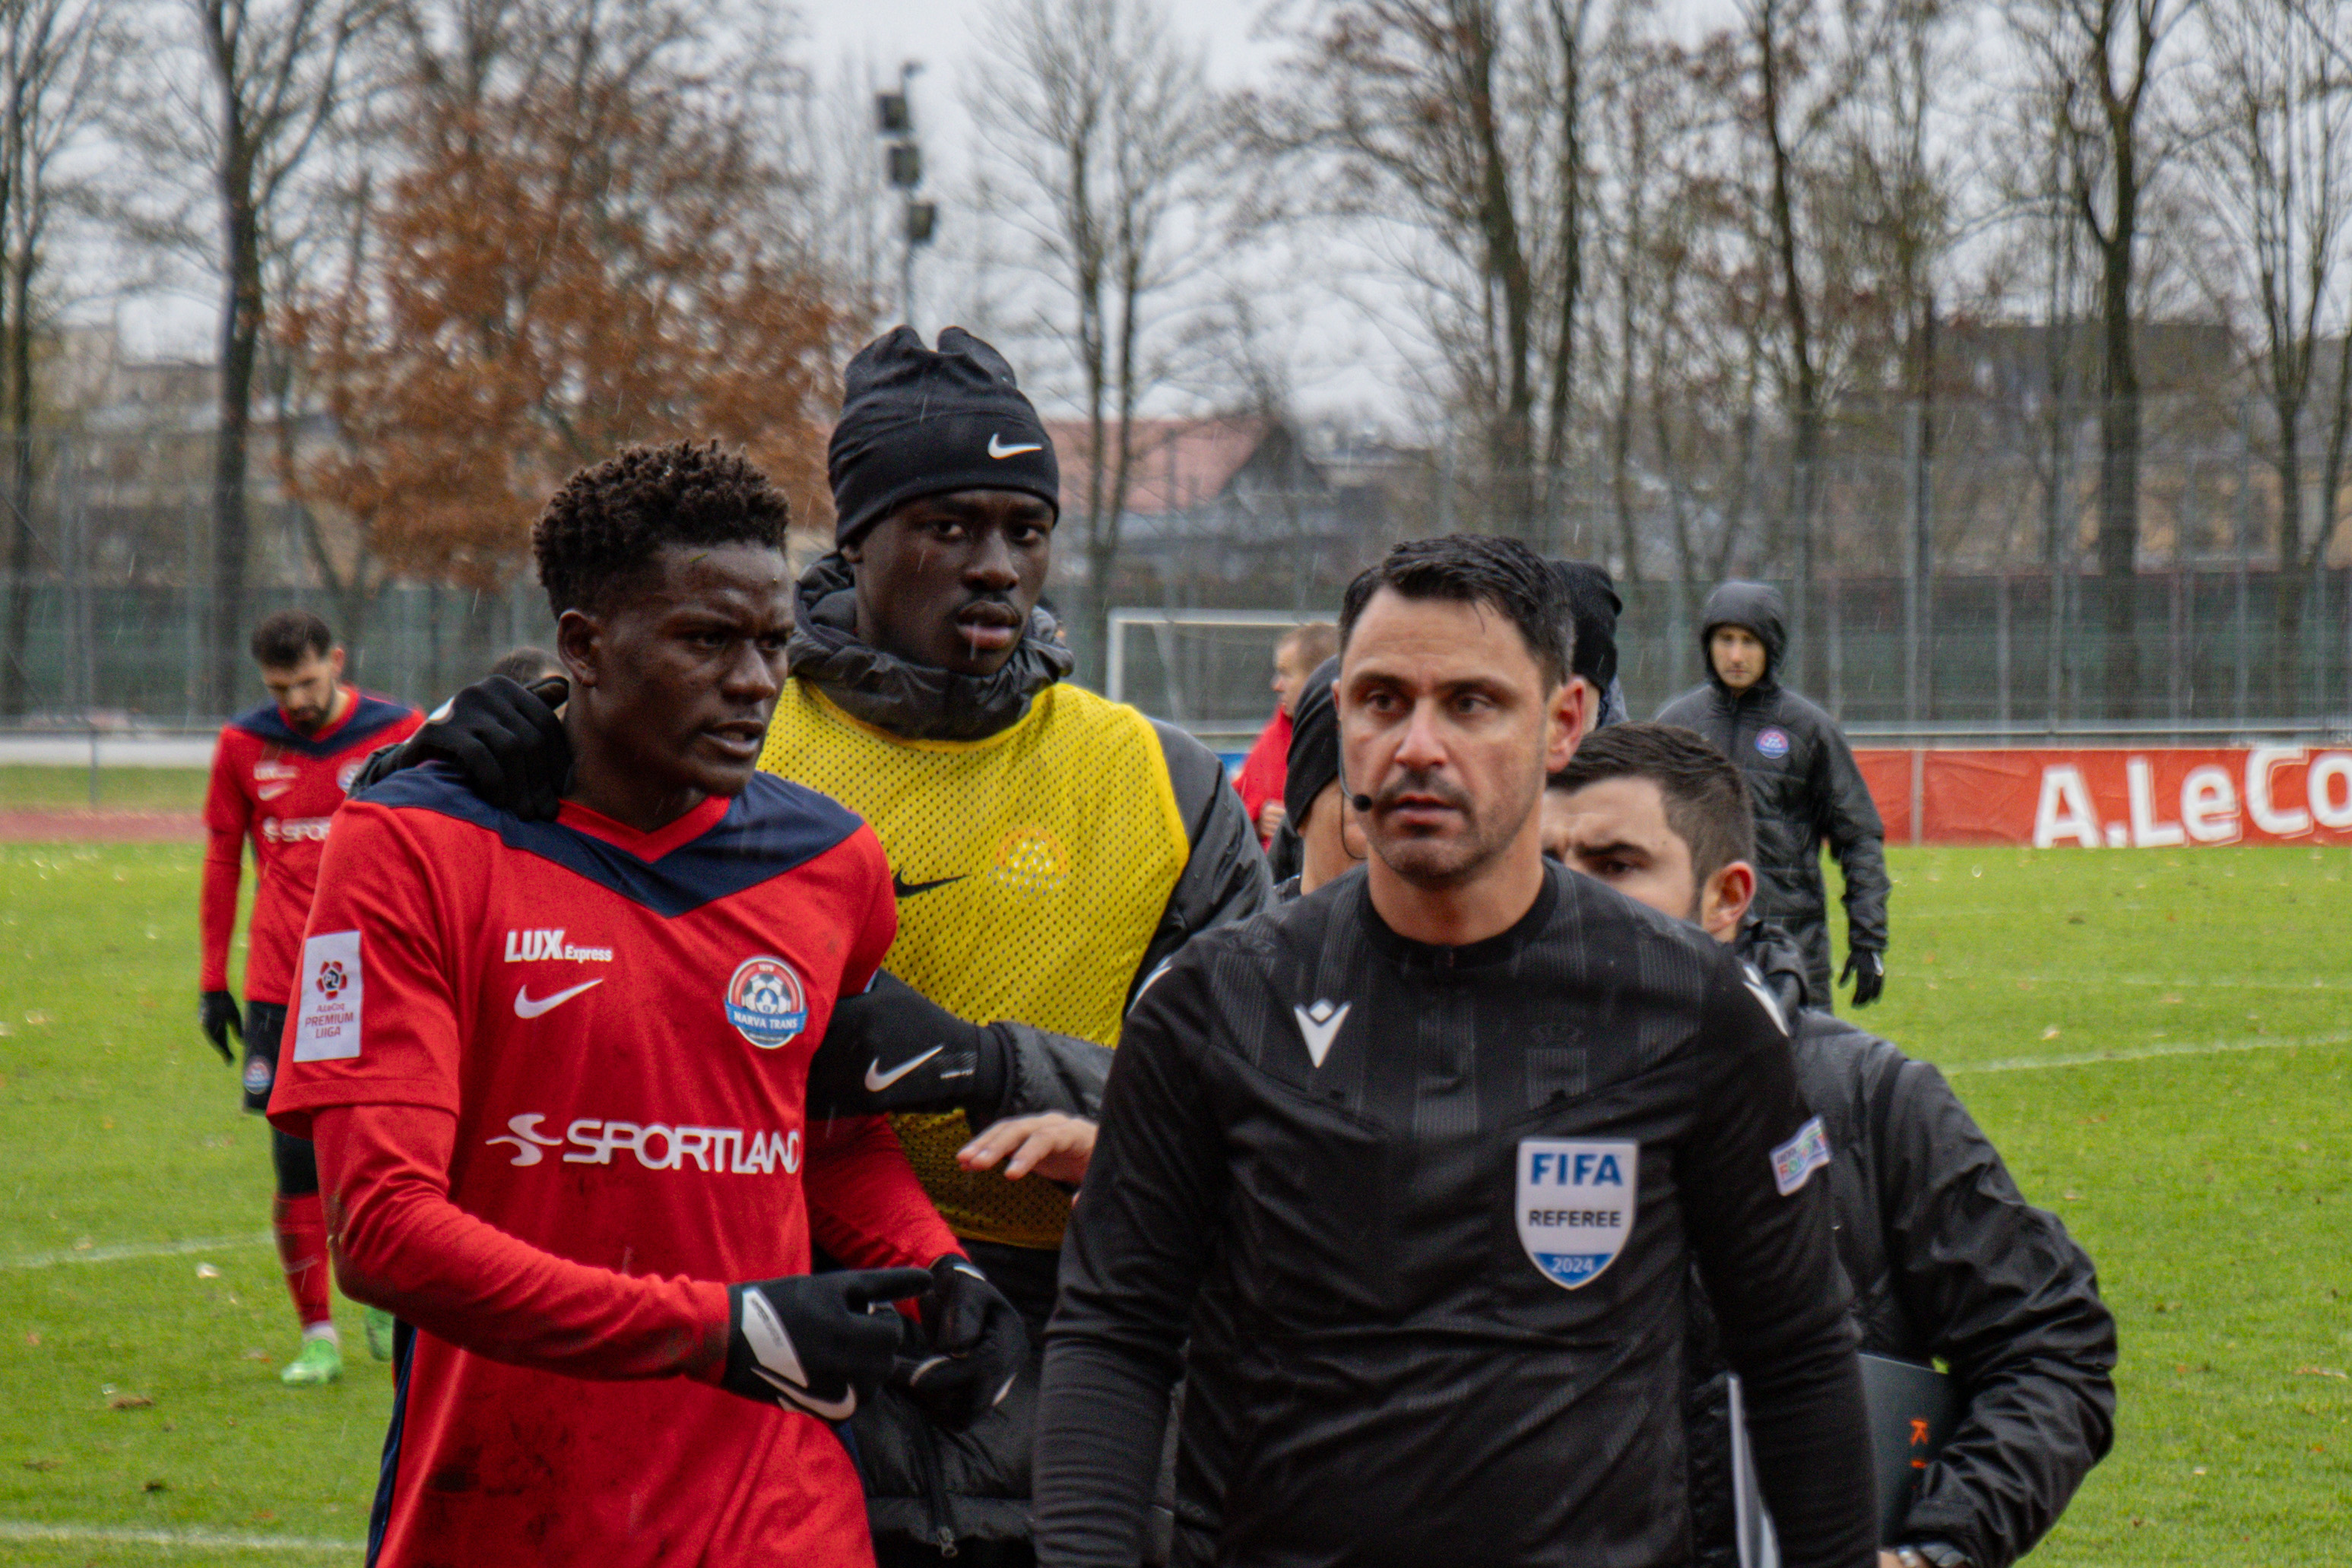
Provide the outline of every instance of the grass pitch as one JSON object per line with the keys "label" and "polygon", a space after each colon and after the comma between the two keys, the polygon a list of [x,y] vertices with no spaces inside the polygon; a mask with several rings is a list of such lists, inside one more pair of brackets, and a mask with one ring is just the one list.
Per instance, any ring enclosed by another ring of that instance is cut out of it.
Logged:
{"label": "grass pitch", "polygon": [[[2339,1564],[2352,1538],[2352,855],[2341,851],[2032,852],[1897,849],[1888,999],[1864,1020],[1948,1071],[2034,1201],[2057,1210],[2095,1259],[2124,1336],[2118,1444],[2033,1561],[2037,1565]],[[355,1308],[343,1307],[346,1381],[330,1389],[287,1390],[276,1380],[296,1333],[266,1231],[270,1181],[264,1126],[236,1111],[236,1081],[194,1029],[197,848],[173,845],[0,846],[0,1125],[8,1150],[0,1227],[0,1561],[34,1564],[356,1563],[391,1391],[385,1369],[366,1358]]]}

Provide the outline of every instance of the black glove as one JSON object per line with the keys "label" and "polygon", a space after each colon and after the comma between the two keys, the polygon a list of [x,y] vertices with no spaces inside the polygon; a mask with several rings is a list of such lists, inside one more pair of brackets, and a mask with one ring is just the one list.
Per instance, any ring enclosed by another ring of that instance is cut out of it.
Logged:
{"label": "black glove", "polygon": [[919,1110],[966,1109],[975,1127],[994,1121],[1006,1084],[1008,1045],[1003,1028],[969,1024],[887,972],[879,972],[866,992],[837,1001],[823,1041],[809,1064],[809,1106],[812,1118]]}
{"label": "black glove", "polygon": [[1858,1007],[1869,1005],[1879,998],[1884,988],[1885,972],[1883,955],[1875,950],[1863,948],[1851,951],[1838,983],[1853,982],[1852,1005]]}
{"label": "black glove", "polygon": [[1029,1338],[1016,1310],[965,1258],[950,1253],[930,1266],[931,1289],[924,1298],[919,1356],[895,1366],[890,1379],[944,1428],[963,1430],[1003,1399],[1029,1355]]}
{"label": "black glove", "polygon": [[199,1025],[204,1034],[226,1062],[235,1064],[236,1058],[227,1041],[228,1033],[235,1032],[241,1046],[243,1038],[241,1009],[232,992],[223,990],[205,990],[199,994]]}
{"label": "black glove", "polygon": [[920,1294],[931,1285],[931,1274],[918,1269],[887,1269],[802,1275],[730,1286],[728,1354],[720,1386],[743,1397],[811,1414],[832,1423],[845,1420],[889,1377],[904,1322],[888,1303]]}
{"label": "black glove", "polygon": [[562,676],[547,677],[528,688],[505,676],[493,675],[458,691],[394,752],[389,764],[379,772],[373,758],[354,782],[355,791],[392,771],[436,759],[450,761],[463,773],[469,787],[488,803],[530,821],[551,820],[557,815],[572,765],[572,752],[556,708],[568,699],[569,684]]}

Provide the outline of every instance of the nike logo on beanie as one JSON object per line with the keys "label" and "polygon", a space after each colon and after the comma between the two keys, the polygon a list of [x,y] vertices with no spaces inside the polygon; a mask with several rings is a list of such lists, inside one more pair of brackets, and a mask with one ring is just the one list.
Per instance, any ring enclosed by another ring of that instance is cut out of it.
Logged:
{"label": "nike logo on beanie", "polygon": [[992,434],[987,448],[989,456],[993,459],[1001,460],[1020,455],[1043,451],[1043,444],[1033,444],[1015,445],[1003,445],[1000,434]]}

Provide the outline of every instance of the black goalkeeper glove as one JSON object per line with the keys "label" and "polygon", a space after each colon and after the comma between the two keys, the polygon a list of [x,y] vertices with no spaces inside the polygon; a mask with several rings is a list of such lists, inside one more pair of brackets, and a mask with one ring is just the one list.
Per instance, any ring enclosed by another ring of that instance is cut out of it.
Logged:
{"label": "black goalkeeper glove", "polygon": [[235,1064],[236,1058],[227,1041],[227,1035],[234,1031],[242,1046],[243,1037],[241,1009],[233,993],[224,990],[205,990],[199,994],[199,1022],[202,1032],[226,1062]]}
{"label": "black goalkeeper glove", "polygon": [[902,1111],[965,1109],[976,1127],[995,1120],[1007,1079],[1008,1043],[1003,1028],[967,1023],[887,972],[879,972],[866,992],[837,1001],[823,1041],[810,1062],[809,1103],[812,1117],[866,1115]]}
{"label": "black goalkeeper glove", "polygon": [[568,699],[569,683],[555,675],[526,687],[505,676],[493,675],[458,691],[404,744],[373,755],[353,781],[354,793],[401,769],[433,760],[446,760],[459,768],[469,787],[488,804],[532,821],[554,819],[572,769],[572,756],[556,708]]}
{"label": "black goalkeeper glove", "polygon": [[1852,950],[1840,977],[1840,984],[1853,981],[1852,1005],[1858,1007],[1869,1005],[1879,998],[1884,989],[1885,973],[1883,955],[1875,950],[1864,948]]}
{"label": "black goalkeeper glove", "polygon": [[801,1275],[730,1286],[728,1354],[719,1386],[741,1396],[836,1422],[845,1420],[890,1376],[904,1322],[889,1303],[923,1293],[933,1283],[930,1273],[919,1269],[886,1269]]}
{"label": "black goalkeeper glove", "polygon": [[1003,1399],[1029,1356],[1029,1338],[1016,1310],[965,1258],[952,1253],[936,1260],[929,1273],[932,1287],[924,1299],[919,1354],[896,1365],[890,1379],[946,1430],[965,1429]]}

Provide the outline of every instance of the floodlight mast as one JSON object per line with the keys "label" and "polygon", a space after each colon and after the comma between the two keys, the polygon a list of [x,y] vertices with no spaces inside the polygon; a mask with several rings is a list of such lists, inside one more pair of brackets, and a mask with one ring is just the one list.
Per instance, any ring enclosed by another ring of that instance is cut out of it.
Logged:
{"label": "floodlight mast", "polygon": [[916,249],[932,243],[937,217],[936,204],[915,199],[923,176],[921,148],[915,135],[910,90],[913,77],[924,68],[919,60],[903,62],[898,91],[877,93],[877,127],[884,144],[885,165],[889,183],[902,193],[901,256],[898,298],[900,320],[914,326],[913,272]]}

